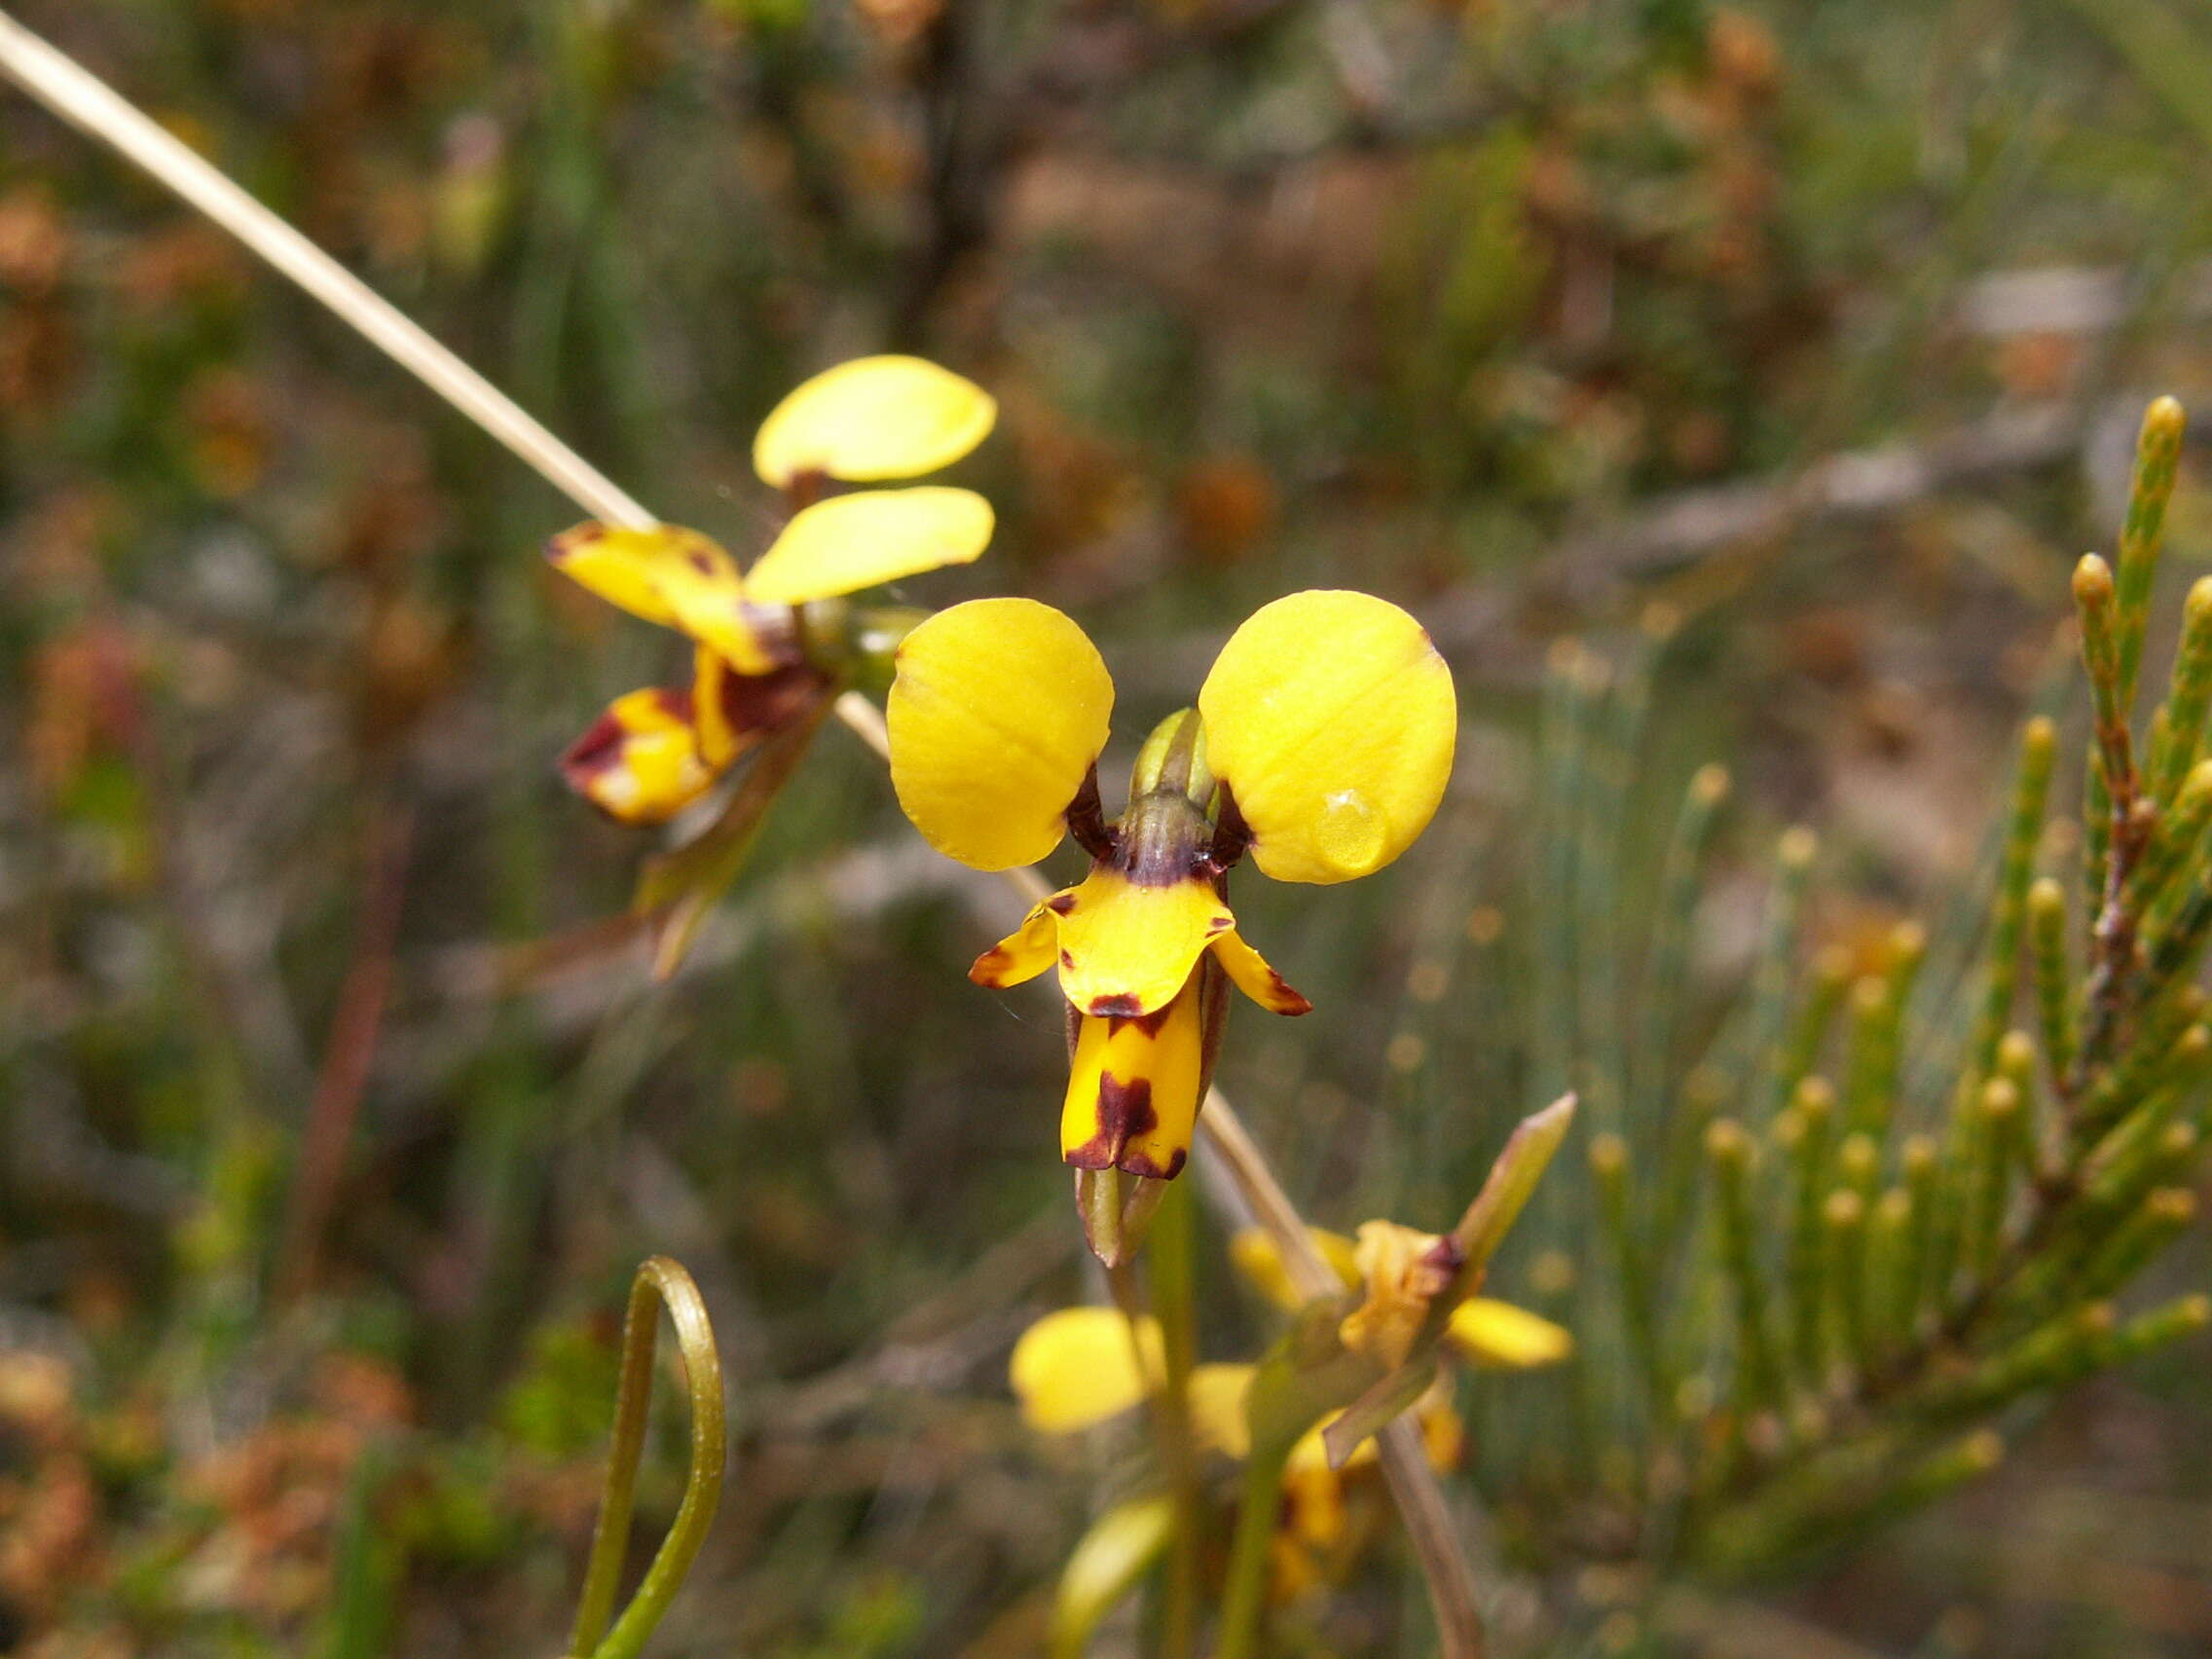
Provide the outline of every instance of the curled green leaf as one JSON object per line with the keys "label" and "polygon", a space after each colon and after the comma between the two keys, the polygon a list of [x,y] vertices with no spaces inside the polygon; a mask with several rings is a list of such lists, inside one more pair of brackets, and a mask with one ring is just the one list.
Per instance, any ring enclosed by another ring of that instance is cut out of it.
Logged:
{"label": "curled green leaf", "polygon": [[[689,1272],[672,1258],[655,1256],[643,1263],[632,1284],[625,1319],[614,1428],[605,1486],[570,1648],[574,1659],[635,1659],[664,1615],[697,1554],[718,1506],[726,1454],[724,1404],[720,1361],[703,1301]],[[690,1409],[690,1465],[679,1512],[629,1605],[608,1630],[633,1515],[636,1483],[649,1406],[659,1320],[657,1304],[666,1308],[676,1334]]]}

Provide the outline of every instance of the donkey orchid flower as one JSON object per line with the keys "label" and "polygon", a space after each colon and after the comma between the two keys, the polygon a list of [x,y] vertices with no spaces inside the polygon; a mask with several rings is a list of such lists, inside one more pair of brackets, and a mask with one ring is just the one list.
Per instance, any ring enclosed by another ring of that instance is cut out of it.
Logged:
{"label": "donkey orchid flower", "polygon": [[1094,862],[1087,879],[1038,903],[1015,932],[976,961],[970,977],[984,986],[1009,987],[1056,967],[1071,1012],[1071,1079],[1060,1123],[1063,1160],[1078,1168],[1164,1181],[1183,1169],[1217,1046],[1230,982],[1271,1012],[1298,1015],[1310,1008],[1239,935],[1226,899],[1228,871],[1248,852],[1261,870],[1285,882],[1337,883],[1369,873],[1393,861],[1428,824],[1446,789],[1456,733],[1451,673],[1419,624],[1399,608],[1362,593],[1318,590],[1285,597],[1256,611],[1225,645],[1192,707],[1167,718],[1142,746],[1123,816],[1104,819],[1095,770],[1113,713],[1114,686],[1100,654],[1076,623],[1051,607],[1018,598],[959,604],[916,627],[900,645],[888,708],[894,784],[905,813],[940,852],[987,871],[1040,861],[1070,833]]}
{"label": "donkey orchid flower", "polygon": [[[1010,1363],[1010,1380],[1026,1423],[1043,1434],[1070,1434],[1099,1425],[1135,1407],[1165,1384],[1162,1332],[1149,1314],[1132,1321],[1115,1308],[1084,1307],[1055,1310],[1030,1326],[1016,1342]],[[1326,1419],[1297,1440],[1284,1464],[1281,1511],[1271,1552],[1275,1596],[1284,1600],[1342,1567],[1357,1535],[1350,1519],[1358,1471],[1378,1460],[1373,1442],[1362,1442],[1342,1467],[1332,1467],[1324,1441]],[[1456,1309],[1446,1344],[1458,1356],[1484,1368],[1523,1370],[1554,1365],[1572,1351],[1569,1333],[1540,1317],[1502,1302],[1477,1298]],[[1192,1368],[1187,1396],[1195,1435],[1202,1448],[1240,1461],[1251,1452],[1246,1404],[1256,1368],[1249,1364],[1204,1363]],[[1443,1471],[1457,1463],[1465,1437],[1447,1375],[1442,1374],[1411,1408],[1430,1462]],[[1349,1291],[1375,1297],[1380,1287],[1363,1277],[1359,1259],[1387,1253],[1369,1239],[1413,1231],[1374,1221],[1361,1227],[1361,1241],[1309,1230]],[[1301,1305],[1271,1240],[1262,1233],[1236,1237],[1232,1259],[1264,1295],[1291,1311]]]}
{"label": "donkey orchid flower", "polygon": [[[1428,1300],[1437,1292],[1435,1266],[1441,1254],[1441,1237],[1382,1219],[1361,1224],[1357,1239],[1314,1227],[1307,1232],[1346,1291],[1362,1293],[1339,1329],[1346,1346],[1369,1351],[1389,1365],[1403,1361],[1407,1340],[1426,1316]],[[1546,1318],[1497,1299],[1474,1295],[1455,1305],[1443,1333],[1444,1347],[1459,1360],[1481,1369],[1530,1369],[1561,1362],[1572,1354],[1572,1334]],[[1269,1301],[1286,1312],[1295,1312],[1303,1304],[1273,1238],[1262,1229],[1247,1229],[1233,1235],[1231,1257],[1243,1277]]]}
{"label": "donkey orchid flower", "polygon": [[669,526],[647,530],[587,522],[553,538],[546,551],[555,568],[617,608],[688,636],[695,644],[691,684],[642,689],[618,698],[566,753],[561,767],[569,784],[620,823],[663,823],[703,795],[727,769],[771,735],[802,720],[837,690],[850,645],[841,609],[823,602],[979,556],[992,535],[995,515],[985,498],[966,489],[925,486],[824,496],[830,482],[860,484],[921,476],[962,459],[988,434],[997,417],[994,400],[968,380],[922,359],[886,354],[842,363],[803,383],[780,403],[760,427],[754,448],[755,470],[795,509],[778,536],[747,572],[724,547],[699,532]]}

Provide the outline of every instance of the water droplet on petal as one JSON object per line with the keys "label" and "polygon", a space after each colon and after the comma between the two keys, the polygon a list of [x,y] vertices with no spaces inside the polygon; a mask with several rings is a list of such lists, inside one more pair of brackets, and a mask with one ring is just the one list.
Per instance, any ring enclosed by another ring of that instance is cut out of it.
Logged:
{"label": "water droplet on petal", "polygon": [[1341,790],[1324,796],[1315,836],[1321,854],[1332,866],[1348,872],[1366,872],[1380,862],[1387,833],[1382,820],[1357,790]]}

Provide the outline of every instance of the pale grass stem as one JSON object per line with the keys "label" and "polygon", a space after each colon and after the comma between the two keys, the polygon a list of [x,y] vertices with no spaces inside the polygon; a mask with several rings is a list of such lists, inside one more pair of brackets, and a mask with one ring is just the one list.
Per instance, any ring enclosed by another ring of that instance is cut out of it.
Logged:
{"label": "pale grass stem", "polygon": [[[66,55],[0,11],[0,71],[58,118],[122,154],[314,298],[593,517],[631,528],[653,529],[657,518],[439,342],[202,157]],[[1445,1659],[1475,1659],[1483,1650],[1478,1598],[1471,1567],[1440,1486],[1420,1450],[1418,1430],[1401,1418],[1379,1436],[1383,1470],[1428,1584]],[[1273,1237],[1295,1284],[1309,1297],[1337,1293],[1338,1281],[1309,1237],[1298,1212],[1230,1103],[1215,1089],[1209,1091],[1200,1124],[1258,1219]],[[834,707],[839,719],[880,756],[889,757],[888,736],[882,713],[858,692],[846,692]],[[1031,904],[1049,895],[1050,887],[1033,868],[1007,871],[1008,882]]]}

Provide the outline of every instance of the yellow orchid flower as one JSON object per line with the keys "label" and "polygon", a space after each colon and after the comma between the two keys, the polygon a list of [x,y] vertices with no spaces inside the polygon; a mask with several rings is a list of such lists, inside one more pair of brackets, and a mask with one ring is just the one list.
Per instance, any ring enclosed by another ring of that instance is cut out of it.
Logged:
{"label": "yellow orchid flower", "polygon": [[[1442,1238],[1384,1220],[1362,1224],[1357,1240],[1323,1229],[1308,1228],[1309,1236],[1348,1292],[1362,1292],[1362,1302],[1346,1317],[1339,1333],[1347,1347],[1367,1347],[1390,1364],[1403,1357],[1402,1346],[1419,1326],[1435,1277]],[[1443,1334],[1444,1346],[1459,1358],[1481,1369],[1527,1370],[1560,1363],[1573,1353],[1572,1333],[1546,1318],[1497,1299],[1472,1295],[1453,1309]],[[1230,1242],[1231,1259],[1241,1274],[1269,1301],[1288,1312],[1303,1306],[1274,1239],[1261,1228],[1238,1232]]]}
{"label": "yellow orchid flower", "polygon": [[1419,624],[1401,608],[1362,593],[1321,590],[1291,595],[1256,611],[1224,645],[1196,702],[1157,726],[1138,756],[1125,813],[1110,823],[1102,815],[1095,766],[1108,737],[1115,688],[1100,654],[1076,623],[1051,607],[1016,598],[958,605],[916,627],[901,645],[888,708],[894,784],[905,813],[940,852],[989,871],[1040,861],[1070,833],[1094,861],[1087,879],[1047,899],[970,970],[978,984],[1009,987],[1055,967],[1072,1011],[1071,1078],[1060,1124],[1063,1160],[1079,1168],[1164,1181],[1182,1170],[1218,1041],[1229,982],[1275,1014],[1301,1014],[1310,1008],[1239,935],[1226,901],[1227,874],[1248,850],[1261,870],[1280,880],[1327,884],[1365,875],[1394,860],[1428,824],[1446,789],[1456,733],[1451,673]]}
{"label": "yellow orchid flower", "polygon": [[787,396],[761,424],[754,450],[756,470],[794,510],[781,533],[747,572],[724,547],[696,531],[670,526],[645,531],[587,522],[551,539],[547,557],[565,574],[624,610],[689,636],[696,643],[691,685],[638,690],[616,700],[565,754],[561,768],[570,785],[610,816],[632,826],[664,822],[703,795],[732,765],[771,735],[807,718],[837,690],[847,649],[844,618],[826,602],[925,571],[977,559],[995,527],[990,503],[972,491],[932,485],[824,496],[830,482],[862,484],[924,475],[963,458],[989,433],[997,416],[994,401],[972,382],[920,358],[882,354],[843,363],[810,379]]}
{"label": "yellow orchid flower", "polygon": [[[1149,1315],[1132,1322],[1115,1308],[1086,1307],[1056,1310],[1032,1324],[1015,1343],[1009,1376],[1025,1422],[1041,1433],[1060,1436],[1099,1426],[1137,1407],[1162,1383],[1161,1330]],[[1378,1460],[1372,1442],[1361,1447],[1342,1469],[1331,1469],[1322,1439],[1326,1420],[1304,1435],[1290,1452],[1283,1472],[1281,1511],[1271,1552],[1275,1597],[1286,1601],[1312,1584],[1339,1577],[1351,1561],[1353,1498],[1365,1468]],[[1256,1370],[1251,1364],[1212,1363],[1194,1367],[1187,1389],[1193,1429],[1200,1448],[1239,1462],[1250,1454],[1244,1403]],[[1464,1429],[1446,1385],[1438,1384],[1413,1408],[1431,1463],[1441,1471],[1456,1466],[1464,1447]]]}

